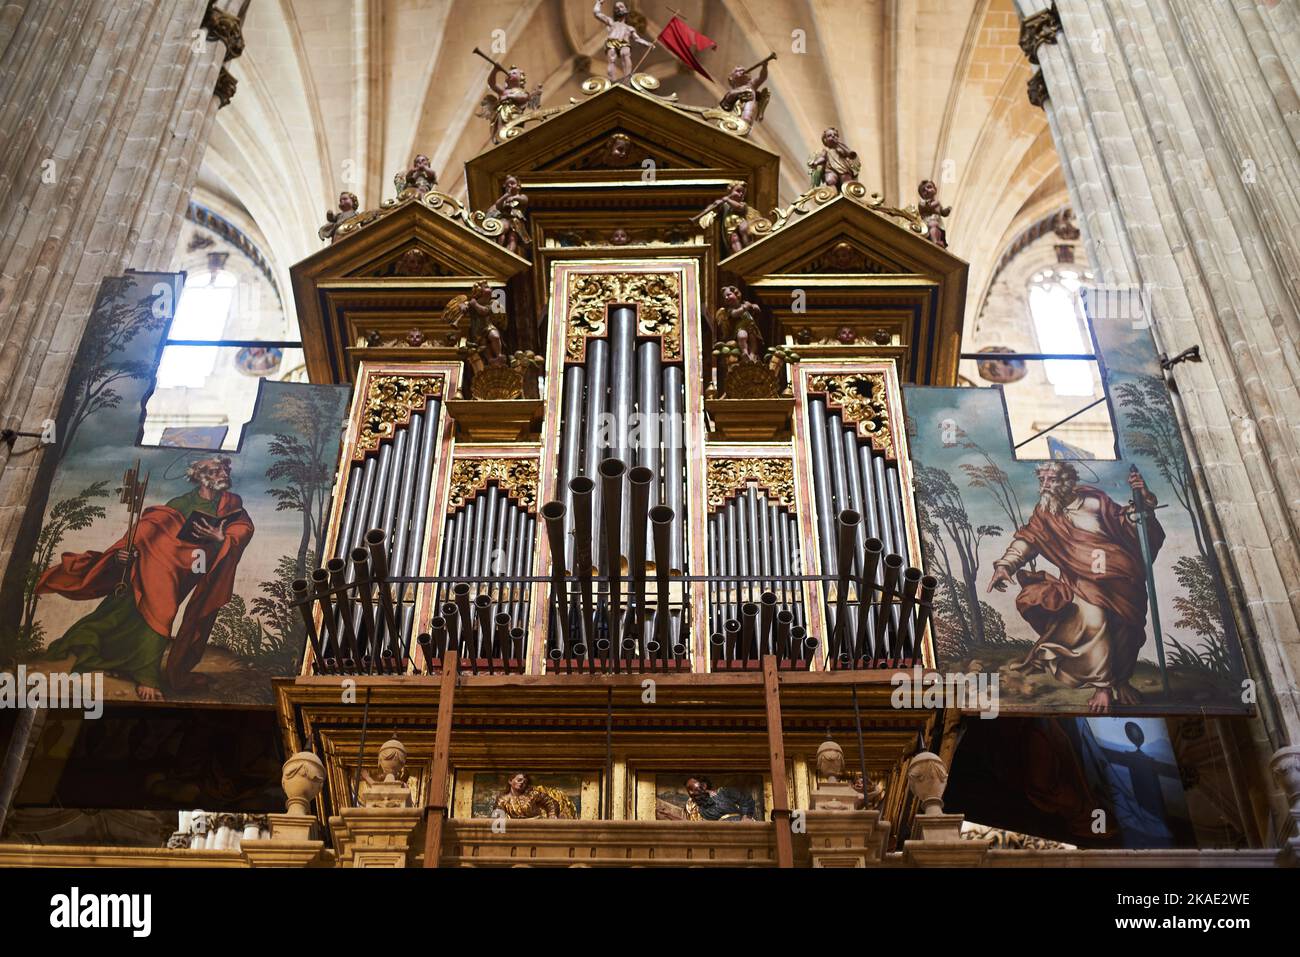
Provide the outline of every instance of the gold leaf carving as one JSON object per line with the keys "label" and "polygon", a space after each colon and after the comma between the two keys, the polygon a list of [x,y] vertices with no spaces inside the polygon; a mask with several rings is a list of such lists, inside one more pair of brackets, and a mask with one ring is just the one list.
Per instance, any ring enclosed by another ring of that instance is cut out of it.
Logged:
{"label": "gold leaf carving", "polygon": [[450,484],[449,511],[462,507],[491,481],[531,512],[535,511],[539,475],[537,462],[532,459],[510,458],[461,458],[453,463]]}
{"label": "gold leaf carving", "polygon": [[708,504],[711,510],[721,508],[728,498],[740,492],[751,479],[768,491],[770,497],[793,512],[795,508],[793,465],[791,459],[781,458],[740,457],[734,458],[709,458],[707,464],[707,486]]}
{"label": "gold leaf carving", "polygon": [[382,441],[392,440],[397,425],[407,425],[413,412],[424,411],[427,397],[442,398],[445,378],[441,375],[422,377],[382,375],[369,379],[365,404],[352,456],[354,461],[361,461],[368,454],[378,450]]}
{"label": "gold leaf carving", "polygon": [[637,307],[637,332],[641,335],[658,335],[662,338],[664,359],[671,361],[681,357],[681,322],[680,283],[676,273],[574,273],[569,276],[568,298],[569,308],[565,335],[566,359],[577,362],[585,359],[586,338],[606,335],[607,307],[612,304],[629,304]]}
{"label": "gold leaf carving", "polygon": [[888,460],[897,460],[887,405],[884,375],[879,373],[850,373],[834,375],[812,375],[809,380],[808,391],[826,393],[828,405],[840,410],[846,424],[855,424],[860,436],[870,439],[875,449],[883,453]]}

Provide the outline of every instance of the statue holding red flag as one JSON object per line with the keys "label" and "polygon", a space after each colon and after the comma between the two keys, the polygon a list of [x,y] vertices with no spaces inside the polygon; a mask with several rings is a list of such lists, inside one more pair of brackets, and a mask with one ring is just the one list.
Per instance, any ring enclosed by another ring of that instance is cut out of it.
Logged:
{"label": "statue holding red flag", "polygon": [[607,58],[607,71],[610,81],[616,83],[632,74],[631,43],[635,42],[649,48],[654,44],[642,38],[634,27],[627,21],[629,10],[625,2],[618,0],[613,4],[613,16],[606,15],[602,9],[603,0],[596,0],[594,8],[594,16],[606,26],[607,36],[605,43]]}

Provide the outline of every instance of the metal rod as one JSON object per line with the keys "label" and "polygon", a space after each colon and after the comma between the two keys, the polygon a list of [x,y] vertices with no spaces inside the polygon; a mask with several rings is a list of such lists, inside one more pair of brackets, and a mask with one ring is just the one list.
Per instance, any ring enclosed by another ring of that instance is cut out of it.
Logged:
{"label": "metal rod", "polygon": [[1024,440],[1014,445],[1012,449],[1018,449],[1050,432],[1107,400],[1107,394],[1103,396],[1050,425]]}

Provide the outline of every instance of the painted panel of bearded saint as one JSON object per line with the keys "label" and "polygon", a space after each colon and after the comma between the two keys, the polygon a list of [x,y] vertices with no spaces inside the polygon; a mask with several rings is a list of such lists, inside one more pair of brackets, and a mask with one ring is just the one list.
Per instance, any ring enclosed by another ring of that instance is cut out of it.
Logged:
{"label": "painted panel of bearded saint", "polygon": [[1027,713],[1120,714],[1239,713],[1248,709],[1242,693],[1245,672],[1237,637],[1222,604],[1222,590],[1190,488],[1190,478],[1161,380],[1142,373],[1121,375],[1112,369],[1108,383],[1123,460],[1018,460],[1014,456],[1001,388],[908,388],[904,391],[926,570],[939,579],[934,612],[938,667],[947,672],[997,672],[1000,710]]}
{"label": "painted panel of bearded saint", "polygon": [[0,595],[0,663],[21,662],[31,671],[103,673],[106,700],[270,704],[270,676],[294,673],[306,640],[300,616],[289,604],[291,582],[311,570],[321,550],[348,389],[261,380],[253,417],[243,429],[238,450],[214,451],[138,444],[182,275],[136,273],[104,281],[74,362],[49,444],[42,449],[37,481]]}

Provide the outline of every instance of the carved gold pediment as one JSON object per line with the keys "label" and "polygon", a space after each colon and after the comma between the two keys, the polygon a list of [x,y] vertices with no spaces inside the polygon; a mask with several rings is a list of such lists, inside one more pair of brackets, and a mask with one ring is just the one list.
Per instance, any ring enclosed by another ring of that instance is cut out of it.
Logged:
{"label": "carved gold pediment", "polygon": [[616,133],[629,137],[638,163],[623,168],[640,175],[639,161],[647,157],[665,161],[671,169],[722,171],[729,178],[747,180],[755,206],[770,209],[777,201],[779,157],[743,137],[725,131],[667,99],[622,85],[595,84],[594,92],[514,137],[474,157],[465,165],[471,207],[487,208],[497,196],[506,175],[523,175],[525,189],[533,199],[538,179],[591,176],[592,171],[619,169],[598,159]]}

